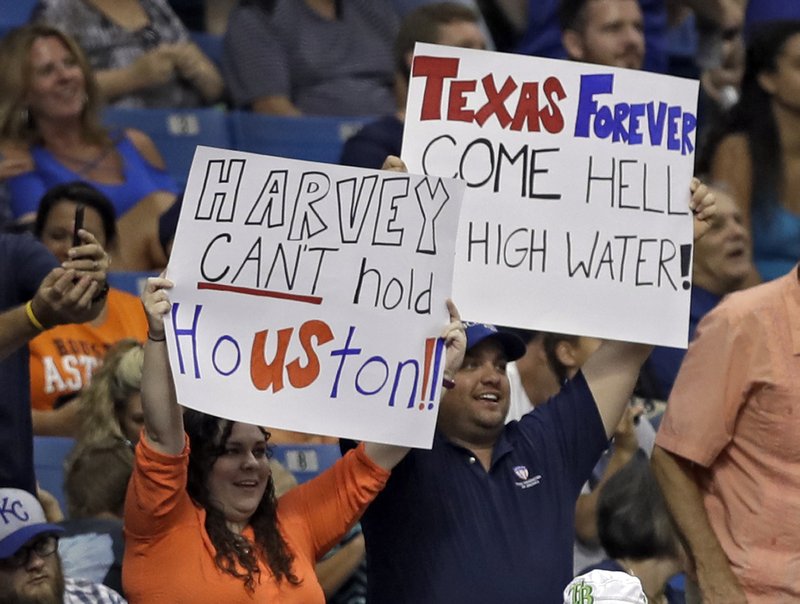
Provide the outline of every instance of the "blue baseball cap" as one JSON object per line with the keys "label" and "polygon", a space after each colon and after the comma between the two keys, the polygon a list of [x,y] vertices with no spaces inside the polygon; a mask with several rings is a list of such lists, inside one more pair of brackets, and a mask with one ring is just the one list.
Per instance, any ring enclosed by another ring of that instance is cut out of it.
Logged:
{"label": "blue baseball cap", "polygon": [[23,546],[33,538],[41,534],[59,534],[64,532],[63,528],[55,524],[48,523],[43,509],[37,498],[29,492],[20,489],[10,488],[0,488],[0,559],[12,556]]}
{"label": "blue baseball cap", "polygon": [[512,333],[500,331],[493,325],[481,323],[466,322],[463,322],[466,334],[468,351],[475,346],[486,339],[491,338],[499,343],[506,357],[506,361],[513,361],[523,356],[526,351],[526,346],[522,339]]}

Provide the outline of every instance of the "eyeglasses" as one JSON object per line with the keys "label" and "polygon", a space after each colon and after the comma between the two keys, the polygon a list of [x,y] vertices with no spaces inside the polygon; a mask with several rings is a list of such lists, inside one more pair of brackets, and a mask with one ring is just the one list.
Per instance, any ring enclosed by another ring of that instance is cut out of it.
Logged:
{"label": "eyeglasses", "polygon": [[38,557],[45,558],[51,555],[57,550],[58,544],[58,537],[52,535],[48,535],[38,539],[27,545],[19,548],[14,554],[8,557],[0,559],[0,565],[13,569],[27,566],[29,562],[31,552],[35,552]]}

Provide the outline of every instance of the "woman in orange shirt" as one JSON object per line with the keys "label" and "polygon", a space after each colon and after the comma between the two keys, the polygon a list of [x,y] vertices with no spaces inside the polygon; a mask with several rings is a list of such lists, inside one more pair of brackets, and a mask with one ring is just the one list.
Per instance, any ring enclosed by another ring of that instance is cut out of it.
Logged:
{"label": "woman in orange shirt", "polygon": [[[171,305],[166,291],[173,284],[164,278],[150,278],[142,295],[149,326],[144,362],[142,394],[145,427],[136,449],[136,464],[127,495],[125,513],[126,547],[122,581],[130,604],[157,602],[200,603],[276,602],[305,604],[324,603],[324,594],[314,573],[314,563],[326,550],[335,545],[384,486],[391,470],[407,453],[407,448],[363,442],[323,474],[275,499],[268,461],[268,433],[258,426],[222,419],[192,410],[183,411],[178,404],[169,368],[163,320]],[[466,337],[455,307],[449,302],[451,321],[444,334],[447,346],[445,375],[454,375],[464,356]]]}

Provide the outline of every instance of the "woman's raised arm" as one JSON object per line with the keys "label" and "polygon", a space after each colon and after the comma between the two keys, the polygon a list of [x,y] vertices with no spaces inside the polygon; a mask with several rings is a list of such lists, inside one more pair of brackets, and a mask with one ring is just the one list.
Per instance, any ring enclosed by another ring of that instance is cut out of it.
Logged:
{"label": "woman's raised arm", "polygon": [[144,349],[144,360],[141,390],[145,429],[145,436],[151,446],[162,453],[175,455],[183,450],[185,441],[183,423],[182,410],[177,402],[175,388],[169,364],[163,320],[164,315],[169,312],[171,305],[167,291],[173,286],[172,282],[162,277],[148,279],[142,295],[149,328],[147,342]]}

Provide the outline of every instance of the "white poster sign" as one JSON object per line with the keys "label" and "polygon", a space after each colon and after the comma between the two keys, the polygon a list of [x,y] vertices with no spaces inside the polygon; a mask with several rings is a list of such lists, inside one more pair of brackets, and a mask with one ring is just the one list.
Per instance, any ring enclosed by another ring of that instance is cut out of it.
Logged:
{"label": "white poster sign", "polygon": [[166,336],[180,404],[220,416],[269,427],[430,448],[437,413],[444,359],[440,334],[448,320],[445,301],[451,294],[454,248],[463,184],[453,180],[333,166],[199,146],[192,165],[167,276],[175,282]]}
{"label": "white poster sign", "polygon": [[692,218],[688,205],[696,129],[697,82],[616,68],[418,43],[413,61],[402,153],[410,171],[465,180],[467,184],[456,249],[454,297],[465,319],[598,337],[686,347],[691,280]]}

